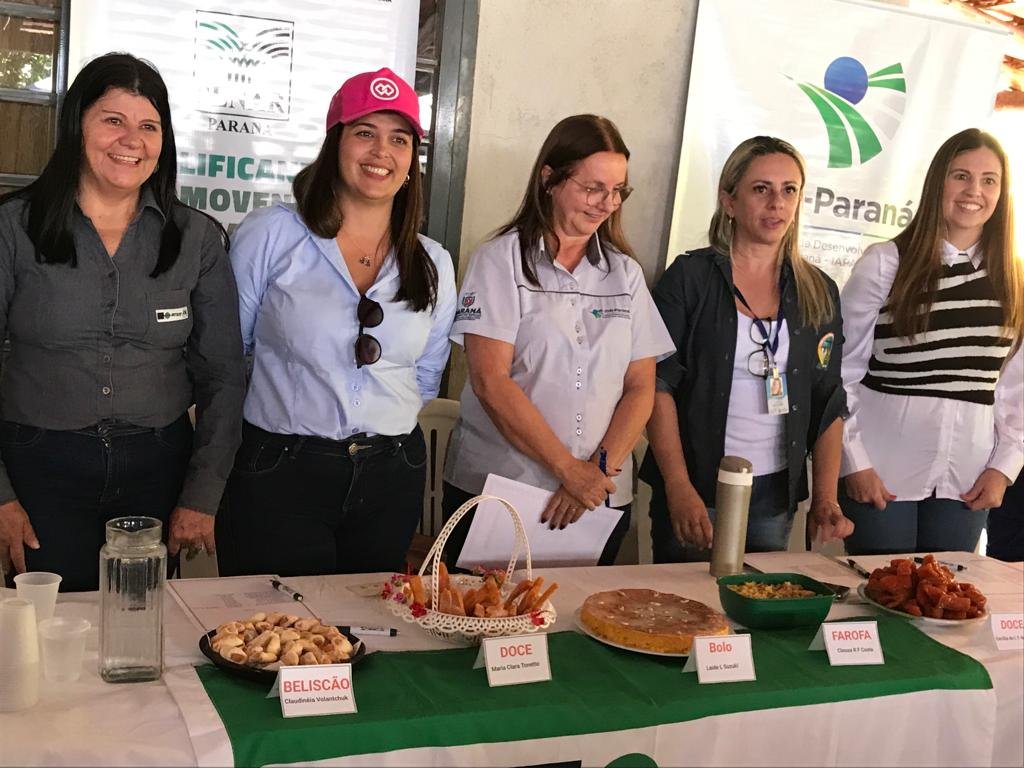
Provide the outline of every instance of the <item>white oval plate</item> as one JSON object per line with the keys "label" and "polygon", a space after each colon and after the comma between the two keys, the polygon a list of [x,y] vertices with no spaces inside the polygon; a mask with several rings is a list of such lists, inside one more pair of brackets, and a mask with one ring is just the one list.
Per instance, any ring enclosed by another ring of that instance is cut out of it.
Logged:
{"label": "white oval plate", "polygon": [[858,585],[857,592],[864,601],[882,611],[920,624],[938,627],[950,628],[967,626],[987,621],[989,617],[987,609],[983,615],[970,619],[955,620],[951,619],[939,619],[922,616],[915,616],[906,612],[884,606],[872,599],[866,592],[866,581]]}

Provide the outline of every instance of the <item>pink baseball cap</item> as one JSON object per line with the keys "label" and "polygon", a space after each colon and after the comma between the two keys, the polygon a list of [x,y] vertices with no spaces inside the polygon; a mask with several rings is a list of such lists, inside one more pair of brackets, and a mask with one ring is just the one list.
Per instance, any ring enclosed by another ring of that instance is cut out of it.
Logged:
{"label": "pink baseball cap", "polygon": [[420,137],[425,135],[419,121],[419,105],[418,98],[413,88],[386,66],[378,71],[358,74],[346,80],[332,98],[327,114],[325,131],[340,123],[346,124],[365,115],[379,111],[391,111],[402,115],[410,122]]}

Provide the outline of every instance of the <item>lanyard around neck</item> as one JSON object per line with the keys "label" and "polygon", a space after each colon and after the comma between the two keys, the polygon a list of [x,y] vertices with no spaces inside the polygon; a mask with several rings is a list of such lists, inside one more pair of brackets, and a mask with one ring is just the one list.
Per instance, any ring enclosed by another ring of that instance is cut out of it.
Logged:
{"label": "lanyard around neck", "polygon": [[733,291],[736,297],[750,312],[763,341],[762,345],[770,354],[773,360],[779,346],[780,340],[781,328],[784,318],[784,304],[783,299],[784,281],[780,281],[780,297],[778,314],[774,324],[776,324],[774,338],[770,338],[770,329],[765,328],[764,324],[749,304],[738,287],[733,283]]}

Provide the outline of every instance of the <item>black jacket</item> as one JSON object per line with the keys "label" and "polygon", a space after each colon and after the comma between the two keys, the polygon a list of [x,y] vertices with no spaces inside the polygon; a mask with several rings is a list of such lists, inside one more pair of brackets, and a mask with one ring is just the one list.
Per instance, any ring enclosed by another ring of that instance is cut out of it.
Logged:
{"label": "black jacket", "polygon": [[[733,371],[737,325],[730,258],[707,248],[679,255],[654,286],[653,297],[678,351],[657,365],[658,388],[671,391],[676,402],[683,451],[690,479],[706,505],[714,506],[718,466],[724,452],[725,433]],[[842,345],[843,341],[839,293],[834,281],[823,273],[835,308],[835,319],[819,327],[804,326],[789,262],[783,264],[783,307],[790,334],[787,375],[790,409],[786,417],[790,509],[807,496],[806,457],[819,436],[838,417],[847,416],[846,398],[841,376]],[[660,489],[664,482],[650,449],[640,471],[640,478]],[[818,344],[829,333],[834,334],[830,356],[824,366],[819,364]]]}

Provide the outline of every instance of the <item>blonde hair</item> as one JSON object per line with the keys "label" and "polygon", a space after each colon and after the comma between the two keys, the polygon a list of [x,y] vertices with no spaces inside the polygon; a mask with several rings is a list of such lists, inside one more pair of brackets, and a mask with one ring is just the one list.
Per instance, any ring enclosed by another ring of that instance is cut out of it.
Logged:
{"label": "blonde hair", "polygon": [[[721,201],[722,192],[733,198],[740,183],[755,158],[775,154],[786,155],[794,160],[800,172],[800,192],[802,193],[806,175],[804,159],[793,146],[784,140],[767,136],[757,136],[744,141],[736,147],[725,162],[718,185],[718,201],[709,226],[709,242],[714,251],[726,256],[730,256],[733,229],[730,217],[726,214]],[[835,318],[836,309],[824,275],[800,255],[798,245],[800,208],[798,204],[792,223],[786,232],[780,245],[780,258],[791,266],[804,325],[818,327]]]}
{"label": "blonde hair", "polygon": [[945,182],[951,163],[961,153],[987,147],[996,155],[1001,165],[1000,198],[994,211],[983,227],[980,243],[986,269],[1003,312],[1003,325],[1015,338],[1015,350],[1024,336],[1024,277],[1015,253],[1014,228],[1009,165],[1004,150],[994,137],[974,127],[958,133],[946,140],[933,157],[924,180],[919,208],[907,227],[893,239],[899,254],[899,264],[889,298],[894,330],[898,335],[910,337],[927,330],[930,312],[942,267],[941,252],[946,227],[942,207]]}

